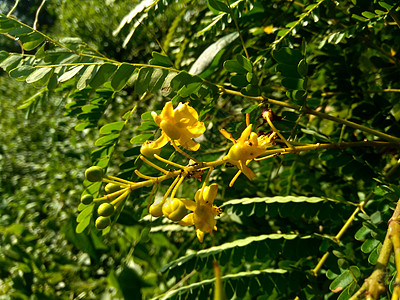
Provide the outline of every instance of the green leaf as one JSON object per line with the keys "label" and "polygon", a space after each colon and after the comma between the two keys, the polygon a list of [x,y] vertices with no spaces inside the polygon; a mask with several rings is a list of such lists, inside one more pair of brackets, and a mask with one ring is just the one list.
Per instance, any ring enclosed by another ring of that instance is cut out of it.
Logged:
{"label": "green leaf", "polygon": [[297,67],[298,72],[301,76],[306,77],[308,72],[308,66],[305,60],[306,59],[302,59],[299,63]]}
{"label": "green leaf", "polygon": [[273,52],[273,58],[278,62],[284,64],[293,65],[297,66],[302,58],[302,54],[300,50],[296,49],[292,49],[287,47],[283,47],[283,48]]}
{"label": "green leaf", "polygon": [[144,134],[140,134],[133,137],[130,141],[131,144],[141,144],[153,137],[155,135],[152,133],[142,133]]}
{"label": "green leaf", "polygon": [[377,16],[373,13],[368,11],[364,11],[363,13],[362,11],[362,16],[363,16],[368,19],[374,18]]}
{"label": "green leaf", "polygon": [[353,18],[360,21],[365,22],[366,22],[369,20],[365,18],[355,14],[352,14],[352,18]]}
{"label": "green leaf", "polygon": [[171,83],[171,87],[175,90],[179,90],[183,87],[193,83],[200,83],[202,82],[200,78],[197,76],[193,76],[184,71],[182,71],[176,76],[172,79]]}
{"label": "green leaf", "polygon": [[53,73],[54,69],[50,67],[42,67],[37,69],[28,76],[27,75],[26,82],[32,84],[34,84],[36,86],[42,86],[47,85],[48,82]]}
{"label": "green leaf", "polygon": [[26,65],[22,65],[22,66],[16,68],[10,71],[10,76],[18,81],[24,81],[30,74],[36,70],[34,67]]}
{"label": "green leaf", "polygon": [[356,233],[354,237],[355,237],[355,239],[359,241],[364,240],[371,231],[371,229],[363,226],[363,227],[360,228]]}
{"label": "green leaf", "polygon": [[333,291],[337,292],[342,290],[353,282],[353,277],[350,271],[348,270],[346,270],[342,273],[330,284],[329,288],[332,292]]}
{"label": "green leaf", "polygon": [[177,266],[179,266],[187,262],[196,256],[202,258],[204,258],[215,255],[223,251],[230,250],[234,249],[238,247],[243,247],[249,245],[250,243],[257,242],[280,239],[289,240],[293,240],[297,238],[304,239],[310,239],[312,236],[300,236],[296,234],[264,234],[257,236],[250,236],[246,238],[237,240],[233,242],[226,243],[206,249],[198,251],[179,258],[173,261],[162,267],[159,271],[164,272]]}
{"label": "green leaf", "polygon": [[19,64],[22,59],[22,56],[20,55],[10,55],[10,56],[6,58],[0,63],[0,67],[4,69],[4,70],[8,72],[13,69]]}
{"label": "green leaf", "polygon": [[94,75],[99,67],[96,65],[88,65],[79,80],[77,84],[77,89],[79,90],[83,90],[87,85],[90,80]]}
{"label": "green leaf", "polygon": [[380,1],[378,2],[380,6],[388,10],[391,10],[393,6],[394,5],[387,4],[389,3],[382,1]]}
{"label": "green leaf", "polygon": [[163,85],[164,81],[168,74],[168,72],[167,70],[159,69],[154,69],[151,75],[151,77],[148,84],[148,89],[150,92],[154,92],[161,89],[162,85]]}
{"label": "green leaf", "polygon": [[123,121],[120,121],[111,123],[105,125],[100,128],[100,134],[104,135],[109,134],[110,134],[113,132],[120,132],[124,126],[125,122]]}
{"label": "green leaf", "polygon": [[290,78],[287,77],[282,79],[282,84],[286,89],[291,90],[305,90],[306,88],[306,80],[302,79],[292,78]]}
{"label": "green leaf", "polygon": [[224,3],[220,1],[216,0],[207,0],[208,5],[214,9],[218,11],[224,12],[226,13],[230,13],[229,7]]}
{"label": "green leaf", "polygon": [[10,56],[10,55],[7,51],[1,50],[0,53],[0,63],[6,59],[6,58]]}
{"label": "green leaf", "polygon": [[240,74],[236,75],[235,75],[230,78],[230,82],[234,85],[238,87],[245,87],[250,83],[247,80],[246,75]]}
{"label": "green leaf", "polygon": [[67,81],[74,77],[84,66],[85,65],[79,65],[72,68],[63,74],[58,78],[58,82],[62,83],[63,82]]}
{"label": "green leaf", "polygon": [[313,204],[326,201],[329,201],[329,199],[324,199],[316,197],[294,196],[277,196],[275,197],[263,197],[235,199],[227,201],[226,201],[220,206],[223,207],[232,205],[236,205],[240,204],[243,205],[255,203],[260,203],[262,202],[267,204],[278,203],[304,203],[302,202]]}
{"label": "green leaf", "polygon": [[238,55],[235,60],[229,60],[224,63],[224,68],[229,71],[235,73],[241,74],[245,74],[252,71],[253,68],[251,62],[246,58],[240,55]]}
{"label": "green leaf", "polygon": [[96,140],[95,145],[97,146],[101,146],[109,144],[114,143],[115,140],[119,138],[120,134],[119,133],[117,134],[111,134],[101,137],[100,138]]}
{"label": "green leaf", "polygon": [[79,223],[80,222],[92,213],[95,205],[95,203],[90,203],[92,204],[88,205],[87,206],[85,209],[81,211],[77,217],[76,221]]}
{"label": "green leaf", "polygon": [[6,16],[2,14],[0,20],[0,34],[4,34],[9,32],[14,29],[19,28],[21,25],[15,20],[7,18]]}
{"label": "green leaf", "polygon": [[153,65],[168,67],[172,67],[173,65],[169,57],[163,54],[153,51],[152,54],[153,58],[150,60],[150,64]]}
{"label": "green leaf", "polygon": [[19,38],[21,41],[23,45],[23,48],[27,51],[33,50],[34,49],[40,45],[45,41],[45,38],[40,33],[36,32],[32,32],[32,33],[25,35],[24,35]]}
{"label": "green leaf", "polygon": [[148,87],[153,71],[153,69],[151,68],[144,67],[140,69],[139,72],[137,79],[135,83],[135,92],[138,94],[142,94],[147,91]]}
{"label": "green leaf", "polygon": [[122,63],[124,64],[121,64],[116,72],[113,77],[112,82],[111,80],[111,85],[114,90],[115,91],[119,91],[123,89],[128,81],[130,79],[136,68],[132,65],[126,63]]}
{"label": "green leaf", "polygon": [[189,71],[190,74],[195,75],[201,74],[204,71],[209,67],[213,60],[218,54],[220,51],[228,46],[240,36],[237,32],[234,32],[229,34],[222,37],[205,49],[192,65]]}
{"label": "green leaf", "polygon": [[300,78],[299,79],[303,77],[298,71],[298,67],[294,65],[280,64],[279,63],[276,67],[276,71],[282,73],[280,74],[284,77],[296,78]]}
{"label": "green leaf", "polygon": [[96,89],[105,83],[115,71],[117,68],[117,66],[113,64],[108,63],[104,63],[106,64],[101,65],[92,79],[89,83],[90,86],[94,89]]}
{"label": "green leaf", "polygon": [[[266,268],[268,269],[255,270],[230,274],[221,277],[222,282],[237,282],[238,280],[242,280],[246,279],[246,282],[251,278],[255,277],[260,278],[264,277],[269,278],[280,277],[287,273],[287,271],[282,269],[278,269]],[[153,299],[175,299],[174,296],[179,295],[185,295],[185,293],[189,293],[197,289],[201,288],[205,288],[210,285],[214,284],[216,278],[211,278],[213,279],[208,279],[204,280],[169,291],[164,294],[158,296]],[[263,287],[265,285],[260,285]],[[226,283],[225,286],[226,289]]]}
{"label": "green leaf", "polygon": [[363,243],[361,247],[361,251],[365,253],[369,253],[371,252],[379,245],[380,241],[372,238],[369,238]]}
{"label": "green leaf", "polygon": [[382,246],[381,242],[370,254],[368,257],[368,262],[372,265],[376,265],[376,264],[378,260],[379,256]]}

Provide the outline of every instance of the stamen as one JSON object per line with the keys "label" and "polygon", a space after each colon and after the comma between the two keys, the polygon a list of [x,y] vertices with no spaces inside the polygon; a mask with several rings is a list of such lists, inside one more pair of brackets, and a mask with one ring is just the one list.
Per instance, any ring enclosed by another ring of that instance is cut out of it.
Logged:
{"label": "stamen", "polygon": [[229,187],[232,187],[235,182],[239,176],[242,172],[239,170],[233,178],[229,184]]}
{"label": "stamen", "polygon": [[154,157],[159,160],[167,164],[169,164],[173,166],[177,167],[183,170],[186,170],[187,167],[176,163],[168,160],[161,157],[156,154],[154,154]]}
{"label": "stamen", "polygon": [[[165,174],[167,174],[170,172],[166,170],[153,163],[148,160],[143,156],[141,154],[140,159],[142,160],[148,164],[149,165]],[[156,156],[155,154],[154,156]]]}

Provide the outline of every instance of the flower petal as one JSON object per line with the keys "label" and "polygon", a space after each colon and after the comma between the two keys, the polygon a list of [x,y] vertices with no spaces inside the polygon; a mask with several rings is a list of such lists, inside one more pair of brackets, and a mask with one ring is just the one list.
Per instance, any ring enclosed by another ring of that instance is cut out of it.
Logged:
{"label": "flower petal", "polygon": [[197,229],[196,232],[198,238],[201,244],[203,242],[204,236],[204,232],[203,232],[199,229]]}
{"label": "flower petal", "polygon": [[246,127],[246,128],[242,133],[240,137],[237,141],[240,143],[244,143],[248,138],[251,132],[252,128],[252,124],[251,124]]}
{"label": "flower petal", "polygon": [[239,163],[239,168],[248,179],[253,180],[254,176],[255,178],[255,173],[248,167],[247,166],[244,162],[240,160]]}
{"label": "flower petal", "polygon": [[194,211],[196,208],[196,203],[193,201],[189,199],[180,199],[184,204],[186,208],[192,211]]}
{"label": "flower petal", "polygon": [[169,140],[167,135],[163,132],[162,132],[161,136],[155,141],[151,144],[151,147],[155,149],[157,149],[161,148],[167,144]]}
{"label": "flower petal", "polygon": [[189,138],[182,138],[177,141],[182,145],[183,149],[184,148],[191,151],[196,151],[200,148],[200,144],[198,143],[197,143]]}
{"label": "flower petal", "polygon": [[189,226],[194,225],[194,220],[193,215],[195,214],[191,213],[187,215],[179,221],[179,224],[183,226]]}
{"label": "flower petal", "polygon": [[220,129],[220,133],[226,138],[233,142],[235,145],[236,141],[233,137],[231,133],[228,132],[224,129]]}

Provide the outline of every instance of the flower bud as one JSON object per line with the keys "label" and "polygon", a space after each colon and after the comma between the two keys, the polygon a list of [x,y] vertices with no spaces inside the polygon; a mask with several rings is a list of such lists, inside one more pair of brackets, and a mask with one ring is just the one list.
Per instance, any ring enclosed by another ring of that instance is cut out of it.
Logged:
{"label": "flower bud", "polygon": [[164,201],[161,200],[163,199],[157,199],[149,208],[149,213],[154,217],[159,217],[163,215],[162,208]]}
{"label": "flower bud", "polygon": [[108,194],[113,193],[120,190],[121,189],[120,185],[113,183],[109,183],[105,186],[105,190]]}
{"label": "flower bud", "polygon": [[108,217],[99,216],[96,220],[95,225],[97,229],[102,230],[108,227],[111,223],[111,219]]}
{"label": "flower bud", "polygon": [[93,201],[93,196],[90,194],[86,194],[82,196],[81,199],[81,203],[82,203],[86,205],[88,205],[92,203]]}
{"label": "flower bud", "polygon": [[218,185],[214,183],[209,186],[205,187],[203,194],[203,198],[206,203],[213,203],[218,191]]}
{"label": "flower bud", "polygon": [[98,211],[97,209],[99,215],[104,217],[108,217],[112,215],[114,213],[115,209],[115,208],[112,204],[108,203],[103,203],[98,207]]}
{"label": "flower bud", "polygon": [[153,148],[154,141],[147,141],[146,142],[145,141],[141,147],[140,151],[143,156],[151,158],[155,154],[159,155],[161,152],[161,148],[156,148],[158,149]]}
{"label": "flower bud", "polygon": [[85,176],[88,181],[92,182],[96,182],[101,181],[104,175],[104,172],[102,168],[97,166],[92,166],[85,171]]}
{"label": "flower bud", "polygon": [[187,210],[183,202],[181,201],[177,198],[174,198],[167,200],[162,207],[162,213],[168,218],[173,221],[179,221],[187,214]]}

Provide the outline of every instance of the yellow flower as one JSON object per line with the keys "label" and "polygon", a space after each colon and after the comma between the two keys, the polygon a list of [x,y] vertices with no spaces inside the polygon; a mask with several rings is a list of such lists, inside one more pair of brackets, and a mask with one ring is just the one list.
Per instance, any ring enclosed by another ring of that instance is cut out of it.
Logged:
{"label": "yellow flower", "polygon": [[199,189],[195,195],[195,202],[191,200],[187,199],[180,199],[189,210],[194,212],[185,216],[178,224],[185,226],[189,226],[194,225],[196,229],[196,233],[199,240],[201,243],[203,240],[205,232],[211,234],[213,230],[217,230],[215,216],[219,216],[223,210],[221,208],[213,205],[214,200],[217,194],[218,186],[217,184],[213,184],[202,189]]}
{"label": "yellow flower", "polygon": [[162,130],[160,138],[155,141],[151,145],[152,148],[157,149],[162,147],[170,141],[179,146],[180,145],[187,150],[196,151],[199,149],[200,145],[191,139],[201,136],[205,131],[204,123],[198,121],[198,114],[195,109],[186,103],[184,104],[180,103],[176,109],[173,109],[172,102],[168,101],[165,105],[160,115],[155,112],[150,113],[156,123]]}
{"label": "yellow flower", "polygon": [[261,155],[265,152],[266,148],[270,147],[274,145],[275,132],[268,136],[264,135],[257,136],[256,132],[252,132],[252,124],[249,124],[242,133],[239,139],[235,140],[230,133],[223,129],[219,130],[227,139],[231,140],[234,144],[230,149],[228,153],[224,158],[226,160],[230,163],[238,167],[238,169],[242,172],[251,180],[255,177],[254,173],[247,165],[251,160]]}

